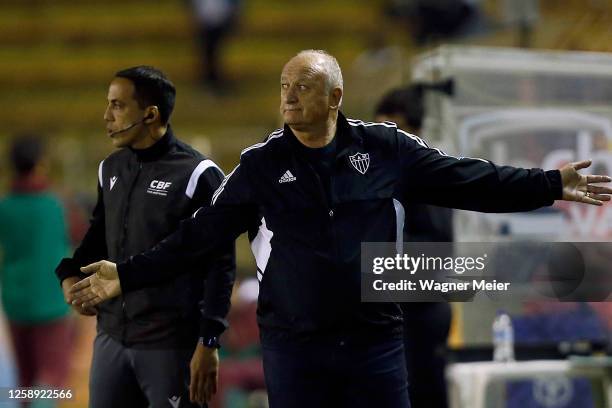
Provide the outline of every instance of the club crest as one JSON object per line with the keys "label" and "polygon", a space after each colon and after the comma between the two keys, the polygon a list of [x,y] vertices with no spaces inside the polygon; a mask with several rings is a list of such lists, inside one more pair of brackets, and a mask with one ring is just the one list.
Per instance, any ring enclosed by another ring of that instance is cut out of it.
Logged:
{"label": "club crest", "polygon": [[364,174],[366,173],[369,167],[370,162],[369,153],[356,153],[355,155],[349,156],[350,162],[351,164],[359,173]]}

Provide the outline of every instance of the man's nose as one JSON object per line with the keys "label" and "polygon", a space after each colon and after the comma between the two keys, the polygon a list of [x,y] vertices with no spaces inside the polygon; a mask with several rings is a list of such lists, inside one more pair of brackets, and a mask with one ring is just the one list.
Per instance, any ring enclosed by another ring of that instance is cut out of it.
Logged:
{"label": "man's nose", "polygon": [[297,97],[297,93],[295,88],[294,87],[290,87],[287,91],[285,95],[285,99],[287,103],[290,103],[297,102],[298,98]]}
{"label": "man's nose", "polygon": [[106,106],[108,107],[105,110],[104,115],[103,117],[104,121],[109,122],[107,121],[112,121],[112,116],[110,110],[110,106]]}

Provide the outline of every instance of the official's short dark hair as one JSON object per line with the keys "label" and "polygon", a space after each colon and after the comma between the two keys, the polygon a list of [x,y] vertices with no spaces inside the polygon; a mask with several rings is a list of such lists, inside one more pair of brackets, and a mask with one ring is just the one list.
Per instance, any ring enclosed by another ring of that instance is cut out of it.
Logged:
{"label": "official's short dark hair", "polygon": [[375,112],[376,115],[390,115],[397,114],[402,115],[409,126],[415,129],[420,129],[422,126],[424,114],[423,97],[422,86],[415,84],[392,90],[383,97],[377,106]]}
{"label": "official's short dark hair", "polygon": [[42,140],[37,136],[29,134],[22,134],[24,135],[19,135],[14,138],[10,147],[10,160],[15,172],[20,175],[25,175],[31,172],[43,157],[45,150],[45,146]]}
{"label": "official's short dark hair", "polygon": [[175,102],[176,90],[174,84],[166,77],[162,71],[150,66],[138,66],[126,69],[117,72],[114,77],[124,78],[129,80],[134,84],[135,92],[134,98],[138,103],[140,108],[144,108],[153,105],[158,107],[162,124],[167,123],[173,110]]}

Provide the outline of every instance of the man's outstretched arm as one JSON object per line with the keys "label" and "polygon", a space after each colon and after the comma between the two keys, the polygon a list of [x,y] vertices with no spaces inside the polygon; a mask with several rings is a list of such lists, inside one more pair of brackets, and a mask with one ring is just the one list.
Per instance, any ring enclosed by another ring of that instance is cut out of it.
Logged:
{"label": "man's outstretched arm", "polygon": [[231,243],[250,225],[252,217],[256,216],[257,207],[251,200],[248,179],[248,172],[244,171],[241,164],[225,178],[221,186],[213,196],[212,206],[199,209],[192,218],[182,221],[178,230],[151,249],[141,254],[133,256],[127,261],[118,265],[107,261],[96,262],[81,269],[84,273],[89,273],[93,275],[75,285],[71,289],[75,304],[89,306],[94,305],[119,294],[158,284],[174,278],[178,273],[183,273],[184,269],[176,267],[186,260],[197,261],[202,259],[220,246]]}
{"label": "man's outstretched arm", "polygon": [[427,147],[421,140],[398,129],[399,152],[402,165],[405,199],[409,201],[482,212],[512,212],[527,211],[553,204],[555,200],[575,201],[593,205],[600,205],[610,200],[611,188],[596,184],[610,182],[611,178],[605,175],[582,175],[577,171],[590,166],[590,161],[571,163],[558,170],[526,169],[496,165],[487,160],[468,158],[458,158],[446,155],[438,150]]}

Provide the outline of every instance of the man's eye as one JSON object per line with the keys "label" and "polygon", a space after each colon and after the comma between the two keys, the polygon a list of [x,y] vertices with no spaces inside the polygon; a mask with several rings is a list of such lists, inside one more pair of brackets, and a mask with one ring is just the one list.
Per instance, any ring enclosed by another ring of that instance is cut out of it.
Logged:
{"label": "man's eye", "polygon": [[288,84],[283,83],[282,85],[281,83],[281,88],[284,89],[288,89]]}
{"label": "man's eye", "polygon": [[304,85],[298,85],[299,90],[304,91],[308,89],[308,87]]}

